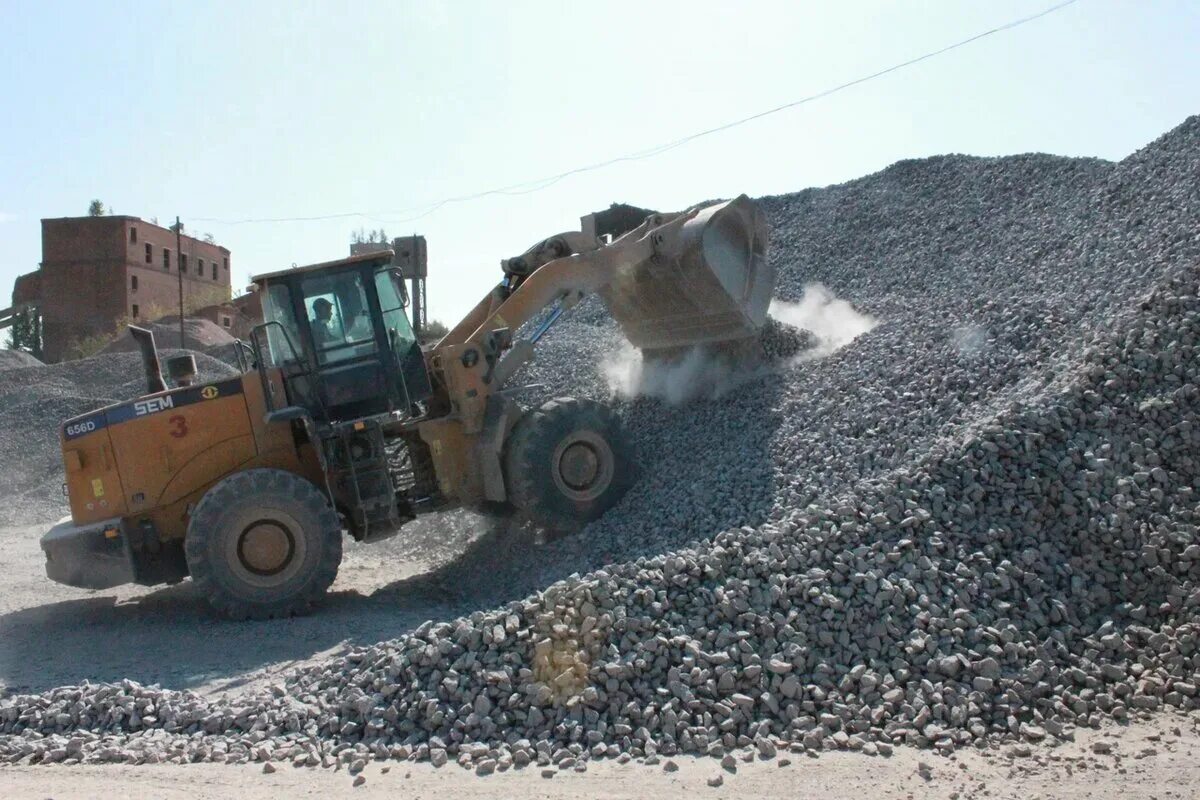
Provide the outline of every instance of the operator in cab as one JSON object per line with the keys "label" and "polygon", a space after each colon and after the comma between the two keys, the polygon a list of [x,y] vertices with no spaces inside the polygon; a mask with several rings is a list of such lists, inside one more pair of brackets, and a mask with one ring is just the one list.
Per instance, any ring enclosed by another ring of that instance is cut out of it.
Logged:
{"label": "operator in cab", "polygon": [[324,298],[318,298],[312,303],[313,317],[310,323],[312,329],[314,341],[318,347],[324,346],[340,340],[340,333],[332,316],[332,303]]}

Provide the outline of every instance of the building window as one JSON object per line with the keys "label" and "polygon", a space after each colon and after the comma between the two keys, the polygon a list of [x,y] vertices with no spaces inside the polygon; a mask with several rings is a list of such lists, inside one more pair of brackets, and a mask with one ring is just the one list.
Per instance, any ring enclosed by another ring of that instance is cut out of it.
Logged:
{"label": "building window", "polygon": [[132,318],[137,319],[139,315],[139,308],[138,304],[132,304]]}
{"label": "building window", "polygon": [[213,281],[218,279],[218,270],[216,262],[213,262],[211,266],[212,277]]}
{"label": "building window", "polygon": [[203,277],[205,267],[205,263],[202,258],[197,260],[197,273],[199,277]]}
{"label": "building window", "polygon": [[179,266],[179,270],[182,274],[187,272],[187,266],[188,258],[187,254],[180,253],[178,260]]}
{"label": "building window", "polygon": [[225,270],[229,270],[229,260],[226,256],[223,260],[223,265]]}
{"label": "building window", "polygon": [[228,316],[222,316],[221,319],[222,326],[226,328],[231,328],[231,318]]}
{"label": "building window", "polygon": [[131,277],[131,292],[137,292],[138,288],[138,277],[135,275]]}
{"label": "building window", "polygon": [[163,250],[163,267],[166,271],[170,269],[170,253],[169,249],[165,248]]}
{"label": "building window", "polygon": [[137,231],[136,227],[130,227],[130,244],[136,244],[138,240],[137,239]]}
{"label": "building window", "polygon": [[152,254],[152,246],[150,243],[146,243],[144,247],[145,251],[145,262],[150,265],[153,261]]}

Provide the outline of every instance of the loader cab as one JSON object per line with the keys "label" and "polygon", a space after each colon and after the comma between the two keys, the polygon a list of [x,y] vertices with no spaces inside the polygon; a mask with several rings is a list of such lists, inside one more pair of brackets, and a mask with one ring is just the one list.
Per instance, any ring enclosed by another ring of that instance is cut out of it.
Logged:
{"label": "loader cab", "polygon": [[262,298],[264,321],[252,335],[260,366],[279,368],[285,398],[273,398],[273,404],[303,407],[313,418],[333,423],[396,411],[408,414],[429,396],[431,390],[423,356],[406,313],[408,298],[400,273],[391,266],[392,252],[385,251],[273,273],[253,278]]}

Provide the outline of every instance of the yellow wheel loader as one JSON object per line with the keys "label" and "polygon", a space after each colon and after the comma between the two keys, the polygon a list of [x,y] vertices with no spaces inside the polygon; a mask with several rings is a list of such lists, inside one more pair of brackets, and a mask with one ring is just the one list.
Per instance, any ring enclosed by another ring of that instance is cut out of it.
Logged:
{"label": "yellow wheel loader", "polygon": [[265,317],[244,346],[246,366],[241,376],[198,385],[192,356],[169,358],[165,383],[150,332],[132,328],[146,366],[149,393],[66,421],[61,436],[71,516],[42,536],[48,577],[64,584],[98,590],[130,582],[149,586],[192,578],[197,590],[218,613],[231,618],[267,618],[303,612],[332,585],[341,559],[343,534],[365,543],[392,536],[417,515],[455,506],[519,512],[543,527],[580,527],[618,502],[634,475],[631,452],[616,416],[601,403],[567,397],[525,410],[507,386],[555,321],[590,293],[598,294],[631,343],[652,355],[692,346],[743,341],[755,337],[764,321],[776,277],[765,259],[767,232],[762,213],[748,197],[630,223],[601,214],[585,216],[583,230],[552,236],[502,264],[504,279],[437,344],[423,351],[406,316],[407,290],[387,251],[253,277]]}

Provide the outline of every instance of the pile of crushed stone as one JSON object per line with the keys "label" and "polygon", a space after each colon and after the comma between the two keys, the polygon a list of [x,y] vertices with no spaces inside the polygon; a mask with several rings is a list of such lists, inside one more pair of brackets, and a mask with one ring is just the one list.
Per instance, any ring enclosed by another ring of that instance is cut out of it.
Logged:
{"label": "pile of crushed stone", "polygon": [[[184,333],[188,350],[205,352],[213,348],[225,347],[234,344],[235,338],[229,332],[205,318],[184,317]],[[159,349],[180,348],[180,337],[178,316],[165,317],[154,322],[149,322],[139,325],[153,332],[156,345]],[[113,353],[134,352],[138,350],[137,342],[129,335],[120,335],[102,349],[101,353]]]}
{"label": "pile of crushed stone", "polygon": [[[475,610],[298,672],[270,691],[216,701],[138,684],[86,685],[0,699],[0,757],[10,761],[276,761],[360,769],[370,757],[462,763],[482,774],[528,764],[579,770],[595,757],[655,762],[678,753],[711,755],[844,749],[885,756],[897,745],[953,748],[1070,738],[1076,728],[1200,703],[1200,541],[1197,537],[1200,348],[1200,120],[1198,116],[1120,163],[1036,155],[989,159],[955,156],[904,162],[850,184],[766,199],[781,301],[801,306],[817,284],[874,325],[862,326],[831,300],[814,324],[842,344],[820,358],[794,359],[720,397],[675,406],[645,396],[618,403],[644,464],[639,482],[619,506],[580,535],[534,550],[475,553],[452,566],[443,579],[471,588]],[[527,376],[548,394],[612,395],[603,361],[619,349],[616,329],[591,303],[554,331]]]}
{"label": "pile of crushed stone", "polygon": [[5,370],[24,367],[42,365],[41,361],[31,354],[20,350],[6,349],[0,349],[0,370]]}

